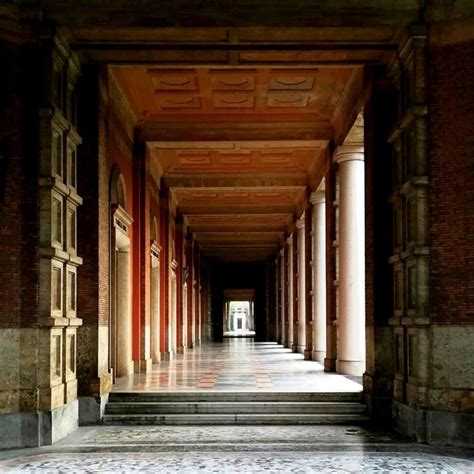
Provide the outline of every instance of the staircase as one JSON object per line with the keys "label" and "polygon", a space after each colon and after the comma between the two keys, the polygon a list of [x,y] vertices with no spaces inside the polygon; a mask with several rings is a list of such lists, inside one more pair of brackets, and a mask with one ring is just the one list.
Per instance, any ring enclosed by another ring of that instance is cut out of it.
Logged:
{"label": "staircase", "polygon": [[360,424],[368,420],[362,393],[259,392],[111,392],[102,423],[110,425],[250,425],[341,424]]}

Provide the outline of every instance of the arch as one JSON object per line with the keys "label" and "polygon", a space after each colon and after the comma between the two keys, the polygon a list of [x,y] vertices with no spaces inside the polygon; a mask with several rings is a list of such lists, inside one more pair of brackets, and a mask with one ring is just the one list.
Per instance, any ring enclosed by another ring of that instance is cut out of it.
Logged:
{"label": "arch", "polygon": [[158,225],[156,217],[153,209],[151,209],[150,216],[150,237],[151,241],[153,241],[157,242],[158,240]]}
{"label": "arch", "polygon": [[127,191],[125,178],[118,167],[114,166],[111,172],[110,181],[110,212],[111,226],[109,255],[110,267],[110,307],[109,330],[109,364],[114,378],[130,375],[133,371],[132,348],[132,327],[131,284],[131,261],[129,228],[133,220],[127,212]]}
{"label": "arch", "polygon": [[126,181],[118,166],[115,165],[112,170],[111,174],[110,183],[110,202],[112,205],[115,204],[120,206],[126,210],[127,208],[127,192]]}

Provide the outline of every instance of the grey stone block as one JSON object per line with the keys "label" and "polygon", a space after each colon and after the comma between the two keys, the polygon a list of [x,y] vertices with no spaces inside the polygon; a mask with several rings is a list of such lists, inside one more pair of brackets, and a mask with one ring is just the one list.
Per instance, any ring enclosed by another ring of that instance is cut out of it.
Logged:
{"label": "grey stone block", "polygon": [[34,447],[53,444],[71,433],[78,428],[78,400],[52,411],[46,412],[31,412],[6,414],[0,415],[0,449],[28,447]]}
{"label": "grey stone block", "polygon": [[412,439],[418,442],[425,442],[429,444],[440,445],[448,445],[464,447],[472,447],[474,444],[474,414],[453,412],[446,412],[434,410],[417,410],[410,407],[397,401],[393,401],[393,417],[394,427],[399,433]]}
{"label": "grey stone block", "polygon": [[79,397],[79,424],[83,426],[101,424],[103,416],[105,411],[105,407],[108,401],[109,395],[107,394],[100,397]]}

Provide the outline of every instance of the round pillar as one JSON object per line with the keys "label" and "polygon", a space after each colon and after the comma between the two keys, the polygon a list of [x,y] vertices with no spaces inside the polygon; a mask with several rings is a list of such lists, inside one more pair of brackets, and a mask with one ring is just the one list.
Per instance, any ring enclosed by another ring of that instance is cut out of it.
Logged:
{"label": "round pillar", "polygon": [[334,159],[339,166],[339,276],[338,280],[339,300],[339,318],[338,322],[339,340],[338,355],[336,367],[338,373],[354,375],[362,375],[365,370],[365,230],[364,207],[364,160],[363,147],[357,146],[343,146],[337,148]]}
{"label": "round pillar", "polygon": [[312,283],[313,293],[312,304],[313,302],[313,351],[312,358],[316,361],[323,362],[326,355],[326,263],[326,206],[325,191],[324,188],[311,194],[310,201],[313,207],[312,218],[312,265],[313,279]]}
{"label": "round pillar", "polygon": [[286,321],[287,316],[286,311],[286,293],[287,289],[285,286],[285,250],[283,247],[280,251],[280,289],[281,287],[280,296],[280,334],[281,344],[285,347],[287,342]]}
{"label": "round pillar", "polygon": [[286,254],[288,263],[288,278],[287,276],[288,292],[287,298],[288,302],[287,325],[287,347],[293,351],[295,349],[294,346],[294,276],[295,268],[294,270],[293,243],[293,233],[287,238],[287,250]]}
{"label": "round pillar", "polygon": [[296,221],[297,235],[298,242],[297,247],[297,262],[298,286],[297,290],[298,304],[298,339],[297,351],[303,354],[306,346],[306,287],[305,289],[306,281],[306,276],[305,267],[306,263],[305,258],[305,217],[304,212],[302,217]]}

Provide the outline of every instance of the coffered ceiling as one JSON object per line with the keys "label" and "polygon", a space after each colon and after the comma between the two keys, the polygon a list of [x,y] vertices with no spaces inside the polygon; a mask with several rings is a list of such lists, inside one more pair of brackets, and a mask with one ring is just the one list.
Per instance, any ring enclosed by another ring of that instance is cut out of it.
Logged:
{"label": "coffered ceiling", "polygon": [[185,225],[194,236],[206,258],[228,261],[245,260],[264,260],[274,255],[307,205],[309,193],[315,189],[323,176],[328,157],[328,145],[344,136],[357,112],[363,88],[363,76],[361,67],[309,68],[241,67],[179,67],[132,66],[122,67],[114,66],[109,69],[126,98],[138,126],[138,138],[146,142],[153,169],[162,184],[170,189],[174,209],[183,216]]}
{"label": "coffered ceiling", "polygon": [[169,187],[173,201],[201,247],[202,252],[209,258],[224,260],[260,260],[270,257],[285,238],[285,234],[292,229],[295,216],[299,216],[307,202],[308,190],[316,185],[324,167],[327,150],[327,141],[307,141],[177,142],[150,142],[148,146],[152,157],[157,162],[163,185]]}

